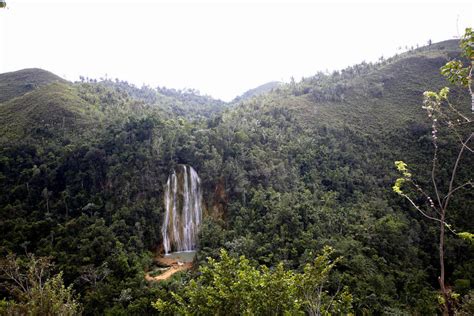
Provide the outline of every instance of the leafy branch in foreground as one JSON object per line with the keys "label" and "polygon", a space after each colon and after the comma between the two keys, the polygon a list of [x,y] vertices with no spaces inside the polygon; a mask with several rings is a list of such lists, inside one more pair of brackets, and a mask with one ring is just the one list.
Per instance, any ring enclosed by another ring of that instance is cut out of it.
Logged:
{"label": "leafy branch in foreground", "polygon": [[303,273],[297,273],[291,270],[285,270],[281,263],[273,269],[263,266],[256,267],[252,266],[249,260],[243,256],[236,258],[230,256],[225,250],[221,250],[219,260],[208,258],[208,265],[200,267],[197,279],[190,281],[180,293],[172,293],[172,298],[167,300],[159,299],[152,305],[162,313],[187,315],[196,314],[209,315],[254,315],[277,315],[281,314],[290,315],[302,315],[306,312],[311,315],[349,314],[352,310],[352,297],[346,288],[338,288],[332,296],[325,288],[330,273],[334,266],[341,258],[331,259],[333,252],[332,248],[326,246],[321,254],[317,257],[313,263],[305,265]]}
{"label": "leafy branch in foreground", "polygon": [[0,261],[0,268],[1,276],[4,281],[1,286],[16,300],[8,301],[4,300],[0,302],[0,314],[13,315],[77,315],[81,313],[81,309],[79,303],[74,299],[72,286],[65,287],[62,277],[62,273],[50,276],[53,265],[48,257],[36,257],[30,253],[24,261],[11,253],[4,259]]}
{"label": "leafy branch in foreground", "polygon": [[[431,194],[414,181],[406,163],[399,161],[395,161],[396,169],[403,175],[394,182],[393,191],[408,200],[413,207],[427,219],[438,222],[440,226],[438,245],[439,251],[440,274],[438,278],[441,294],[440,301],[444,315],[454,315],[454,302],[457,296],[445,282],[445,261],[444,257],[445,247],[445,230],[447,229],[461,238],[471,241],[474,239],[474,234],[467,232],[456,233],[455,229],[445,221],[450,201],[456,191],[474,188],[472,179],[460,184],[456,183],[456,178],[464,153],[474,153],[471,142],[474,138],[474,133],[471,127],[473,120],[449,101],[449,87],[444,87],[439,92],[429,91],[424,92],[423,106],[432,122],[432,136],[433,153],[431,169]],[[441,72],[452,83],[468,89],[472,99],[472,109],[474,113],[474,97],[472,87],[472,72],[474,60],[474,32],[469,27],[462,39],[460,45],[464,54],[472,63],[466,67],[458,60],[451,61],[441,68]],[[439,129],[454,134],[458,142],[459,150],[452,167],[449,178],[444,181],[448,184],[444,194],[439,184],[443,179],[439,176],[441,169],[439,162]],[[418,204],[401,188],[406,184],[411,185],[427,202],[426,208]]]}

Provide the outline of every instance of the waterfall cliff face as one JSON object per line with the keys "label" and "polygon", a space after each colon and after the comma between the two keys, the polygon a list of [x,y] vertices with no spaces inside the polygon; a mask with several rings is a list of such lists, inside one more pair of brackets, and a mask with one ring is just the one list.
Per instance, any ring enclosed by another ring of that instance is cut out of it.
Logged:
{"label": "waterfall cliff face", "polygon": [[191,166],[179,165],[169,177],[166,183],[164,200],[165,206],[165,214],[162,229],[164,251],[167,254],[173,251],[190,251],[196,248],[198,230],[202,219],[202,197],[200,183],[200,179],[196,171]]}

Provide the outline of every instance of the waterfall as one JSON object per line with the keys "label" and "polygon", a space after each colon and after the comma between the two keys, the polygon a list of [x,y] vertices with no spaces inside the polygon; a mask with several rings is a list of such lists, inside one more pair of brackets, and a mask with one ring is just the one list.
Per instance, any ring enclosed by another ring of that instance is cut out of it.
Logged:
{"label": "waterfall", "polygon": [[191,166],[179,165],[168,178],[165,189],[164,199],[165,213],[162,227],[163,243],[165,254],[175,251],[190,251],[195,249],[197,241],[197,236],[202,217],[202,199],[200,183],[200,179],[196,171]]}

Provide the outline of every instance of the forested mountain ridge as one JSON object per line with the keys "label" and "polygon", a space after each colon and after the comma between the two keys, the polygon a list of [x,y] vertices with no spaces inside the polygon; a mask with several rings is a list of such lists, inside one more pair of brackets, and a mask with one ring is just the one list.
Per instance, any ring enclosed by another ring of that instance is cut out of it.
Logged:
{"label": "forested mountain ridge", "polygon": [[154,89],[143,85],[140,89],[126,82],[116,79],[115,81],[109,80],[105,80],[100,83],[109,86],[118,91],[125,91],[133,98],[141,100],[150,105],[159,107],[164,109],[169,113],[189,119],[197,119],[208,118],[214,114],[221,112],[228,104],[224,101],[218,100],[206,95],[202,95],[198,90],[190,89],[177,90],[164,87],[158,87]]}
{"label": "forested mountain ridge", "polygon": [[40,86],[48,84],[56,81],[61,82],[66,81],[50,72],[39,69],[33,68],[31,69],[24,69],[19,71],[0,74],[0,103],[12,98],[17,97]]}
{"label": "forested mountain ridge", "polygon": [[[17,130],[9,136],[23,136],[16,133],[21,128],[21,124],[16,124],[15,121],[26,119],[30,114],[35,116],[29,128],[48,129],[49,123],[44,120],[52,120],[57,125],[66,126],[69,124],[54,119],[55,112],[49,108],[56,106],[56,112],[68,111],[74,108],[81,114],[89,113],[88,119],[78,118],[76,122],[91,120],[92,125],[97,124],[93,120],[106,121],[126,118],[129,112],[136,114],[143,112],[146,107],[148,112],[160,112],[163,116],[174,117],[178,116],[189,119],[203,119],[221,111],[227,106],[225,102],[201,95],[198,90],[178,90],[159,87],[155,89],[145,86],[139,88],[125,81],[105,79],[98,80],[81,77],[81,81],[73,83],[65,80],[45,70],[33,68],[21,70],[0,75],[0,101],[2,113],[0,119],[6,119],[5,124],[12,123]],[[9,127],[3,126],[5,134],[9,132]],[[17,112],[19,117],[14,117]],[[66,121],[68,116],[64,115]]]}
{"label": "forested mountain ridge", "polygon": [[[206,256],[217,257],[222,247],[232,256],[244,255],[254,263],[275,267],[278,263],[298,271],[328,244],[335,249],[335,255],[343,255],[329,281],[328,292],[335,293],[344,285],[352,294],[352,306],[357,314],[436,314],[436,244],[437,226],[425,221],[390,189],[397,175],[393,162],[402,158],[420,178],[420,183],[429,182],[429,165],[431,157],[430,123],[421,107],[423,90],[436,90],[446,84],[438,69],[460,53],[457,41],[447,41],[418,49],[374,64],[363,63],[332,74],[321,73],[225,107],[217,101],[203,106],[204,112],[194,109],[206,99],[163,89],[137,88],[120,81],[52,83],[0,103],[2,142],[0,154],[0,228],[3,238],[0,245],[2,254],[32,252],[39,256],[51,256],[66,282],[81,294],[80,301],[86,314],[118,313],[149,314],[156,312],[150,304],[158,299],[173,300],[169,291],[179,292],[183,286],[181,281],[148,285],[142,273],[151,263],[151,251],[161,244],[161,226],[164,211],[163,190],[170,171],[178,164],[190,164],[202,179],[205,218],[200,234],[198,260],[202,265]],[[449,235],[446,257],[449,281],[461,295],[468,294],[474,281],[472,245]],[[449,222],[458,230],[473,230],[473,193],[463,191],[452,200],[454,212],[449,215]],[[459,171],[460,180],[472,178],[472,156]],[[453,95],[469,110],[468,95],[452,88]],[[445,143],[447,155],[439,158],[447,164],[456,150]],[[2,297],[13,298],[6,288],[2,288]]]}
{"label": "forested mountain ridge", "polygon": [[241,95],[237,97],[232,101],[233,103],[249,99],[272,91],[284,84],[281,82],[276,81],[272,81],[261,85],[255,88],[249,90],[245,92]]}
{"label": "forested mountain ridge", "polygon": [[92,105],[83,100],[78,94],[73,87],[64,82],[54,82],[40,86],[25,94],[6,101],[0,104],[0,130],[2,133],[2,141],[7,142],[30,137],[47,141],[56,141],[67,136],[74,138],[92,128],[105,117],[104,115],[95,110]]}

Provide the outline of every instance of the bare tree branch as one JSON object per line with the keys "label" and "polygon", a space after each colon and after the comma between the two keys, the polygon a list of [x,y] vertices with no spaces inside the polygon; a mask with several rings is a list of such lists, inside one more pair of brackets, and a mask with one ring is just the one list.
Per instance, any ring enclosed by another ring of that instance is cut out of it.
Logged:
{"label": "bare tree branch", "polygon": [[[465,148],[464,144],[468,143],[470,140],[474,135],[474,133],[471,133],[469,137],[465,140],[467,141],[462,142],[463,146],[461,146],[461,148],[459,152],[456,160],[453,169],[450,181],[449,186],[448,192],[452,192],[453,190],[453,186],[458,166]],[[446,210],[450,199],[450,197],[453,195],[448,193],[444,206],[441,207]]]}
{"label": "bare tree branch", "polygon": [[432,162],[432,166],[431,177],[434,189],[438,202],[440,208],[442,208],[442,205],[436,181],[435,176],[437,157],[438,147],[436,137],[437,137],[436,132],[437,134],[435,122],[434,124],[433,122],[433,137],[434,153]]}
{"label": "bare tree branch", "polygon": [[474,187],[474,183],[470,181],[467,182],[453,189],[449,192],[448,193],[443,200],[447,200],[446,199],[451,197],[455,192],[461,189],[470,185],[472,186],[470,187]]}
{"label": "bare tree branch", "polygon": [[403,193],[402,192],[402,196],[406,198],[423,216],[431,220],[436,221],[440,223],[444,224],[444,226],[448,228],[453,234],[457,234],[456,233],[446,222],[434,217],[430,216],[423,211],[410,197]]}

